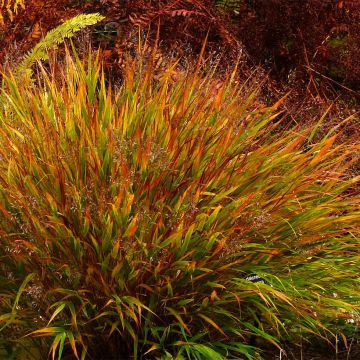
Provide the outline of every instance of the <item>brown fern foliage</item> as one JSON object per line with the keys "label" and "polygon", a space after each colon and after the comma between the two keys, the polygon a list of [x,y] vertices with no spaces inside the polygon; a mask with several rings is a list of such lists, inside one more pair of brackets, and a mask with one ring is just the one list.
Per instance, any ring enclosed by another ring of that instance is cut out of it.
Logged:
{"label": "brown fern foliage", "polygon": [[183,52],[190,52],[194,55],[199,53],[206,37],[208,40],[207,52],[212,52],[225,50],[230,55],[234,56],[239,50],[241,46],[234,33],[228,29],[223,19],[219,17],[213,1],[209,0],[165,0],[155,1],[136,0],[132,1],[126,0],[120,1],[122,12],[112,11],[108,18],[115,22],[124,23],[122,34],[123,39],[130,38],[136,29],[144,30],[149,32],[150,36],[154,39],[157,31],[157,27],[160,26],[159,40],[162,45],[169,50],[179,51],[181,56]]}
{"label": "brown fern foliage", "polygon": [[239,8],[237,12],[228,16],[233,24],[237,36],[245,45],[251,56],[266,66],[277,79],[288,80],[289,75],[294,76],[295,80],[315,77],[330,78],[332,86],[336,87],[340,85],[348,87],[355,91],[360,91],[360,61],[358,56],[360,48],[360,0],[305,0],[299,1],[277,0],[248,0],[239,2]]}
{"label": "brown fern foliage", "polygon": [[18,13],[19,8],[21,9],[25,9],[25,0],[2,0],[0,3],[0,26],[5,26],[5,18],[7,18],[11,21],[15,20],[14,19],[14,15]]}
{"label": "brown fern foliage", "polygon": [[[196,58],[200,52],[205,38],[207,38],[206,56],[222,57],[222,64],[231,66],[238,57],[239,53],[246,54],[243,58],[249,65],[260,64],[273,75],[273,79],[292,85],[308,88],[316,95],[318,91],[317,79],[326,84],[326,91],[335,99],[339,89],[350,88],[352,94],[360,91],[360,4],[360,0],[304,0],[300,1],[278,0],[105,0],[98,1],[68,0],[33,0],[25,11],[19,11],[14,20],[3,29],[3,37],[0,41],[0,59],[2,63],[15,61],[35,44],[40,33],[44,34],[60,22],[81,12],[99,12],[107,17],[104,23],[99,25],[92,39],[96,46],[100,44],[105,50],[106,58],[110,63],[119,61],[123,50],[136,47],[139,33],[145,34],[150,45],[155,43],[157,30],[159,25],[159,47],[165,53],[181,57]],[[109,31],[109,26],[114,30]]]}

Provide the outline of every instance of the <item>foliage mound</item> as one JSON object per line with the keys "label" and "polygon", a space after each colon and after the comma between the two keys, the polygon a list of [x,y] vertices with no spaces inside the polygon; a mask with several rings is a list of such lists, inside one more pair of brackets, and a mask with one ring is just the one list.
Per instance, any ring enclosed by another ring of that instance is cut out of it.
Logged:
{"label": "foliage mound", "polygon": [[[223,82],[215,81],[215,71],[203,76],[190,73],[174,77],[175,66],[154,81],[151,64],[146,69],[141,63],[127,64],[123,83],[117,88],[106,82],[97,57],[82,61],[68,55],[65,65],[47,70],[41,68],[36,82],[4,75],[0,117],[0,349],[3,355],[24,348],[36,357],[45,358],[50,351],[52,358],[113,359],[125,358],[192,359],[254,358],[259,356],[257,347],[265,341],[279,347],[284,340],[310,339],[315,336],[330,340],[338,333],[349,336],[359,318],[359,259],[358,246],[359,198],[351,188],[357,180],[346,173],[357,149],[351,145],[334,145],[336,128],[316,144],[311,144],[316,129],[296,129],[280,134],[275,129],[282,120],[276,112],[280,102],[269,108],[258,107],[255,88],[237,83],[233,76]],[[251,282],[248,276],[261,276],[265,282]]]}

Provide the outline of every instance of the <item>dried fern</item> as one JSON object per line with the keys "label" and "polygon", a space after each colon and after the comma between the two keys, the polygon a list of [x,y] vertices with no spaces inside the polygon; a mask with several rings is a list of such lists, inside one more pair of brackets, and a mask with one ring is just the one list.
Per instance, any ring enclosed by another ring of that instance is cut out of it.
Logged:
{"label": "dried fern", "polygon": [[92,14],[81,14],[74,17],[66,21],[57,27],[49,31],[43,39],[31,50],[26,54],[24,58],[21,62],[16,70],[16,74],[23,74],[31,71],[31,66],[37,61],[42,60],[46,60],[48,57],[47,50],[63,42],[65,38],[69,38],[73,36],[76,32],[90,25],[93,25],[100,21],[104,19],[104,17],[96,12]]}
{"label": "dried fern", "polygon": [[23,10],[25,7],[25,0],[1,0],[0,7],[0,25],[4,27],[4,20],[2,12],[4,8],[5,8],[8,15],[10,19],[10,21],[13,21],[13,17],[15,13],[16,15],[20,6]]}
{"label": "dried fern", "polygon": [[196,16],[204,16],[204,7],[200,4],[195,1],[189,0],[175,0],[170,2],[165,6],[159,10],[155,11],[147,11],[146,13],[140,14],[132,13],[129,17],[130,22],[135,26],[142,28],[148,27],[150,23],[156,19],[162,16],[169,16],[174,17],[179,16],[183,17]]}

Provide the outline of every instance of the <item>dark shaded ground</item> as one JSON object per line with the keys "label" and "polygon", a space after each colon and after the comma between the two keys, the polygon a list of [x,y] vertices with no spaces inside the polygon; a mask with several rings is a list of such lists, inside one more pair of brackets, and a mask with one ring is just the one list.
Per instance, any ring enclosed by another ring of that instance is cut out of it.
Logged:
{"label": "dark shaded ground", "polygon": [[339,346],[338,350],[332,347],[327,347],[323,345],[316,346],[304,344],[302,347],[288,344],[289,345],[283,345],[286,351],[281,353],[279,350],[268,350],[263,353],[263,358],[267,360],[335,360],[356,360],[360,359],[360,343],[353,342],[350,348],[350,342],[347,348],[343,346]]}

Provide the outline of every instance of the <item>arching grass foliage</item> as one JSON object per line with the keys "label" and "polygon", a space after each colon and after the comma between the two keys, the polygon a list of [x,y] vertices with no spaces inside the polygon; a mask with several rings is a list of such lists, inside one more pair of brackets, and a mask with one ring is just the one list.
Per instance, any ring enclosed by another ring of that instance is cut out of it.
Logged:
{"label": "arching grass foliage", "polygon": [[[42,69],[36,82],[15,80],[10,74],[3,79],[0,110],[0,349],[4,355],[21,348],[36,358],[45,358],[49,352],[52,358],[101,359],[195,359],[256,358],[260,356],[257,347],[266,341],[280,347],[282,341],[319,337],[331,341],[334,334],[350,335],[359,316],[359,197],[352,189],[358,179],[346,172],[358,148],[347,144],[335,145],[336,129],[316,144],[311,144],[312,129],[295,129],[285,132],[276,131],[280,118],[277,112],[278,103],[267,109],[256,104],[256,90],[240,85],[231,77],[220,84],[214,81],[214,73],[202,76],[191,73],[174,76],[174,67],[155,81],[151,69],[136,63],[127,66],[122,84],[116,87],[106,82],[98,60],[80,61],[78,57],[68,55],[64,64],[49,73]],[[254,283],[245,278],[257,274],[267,281]]]}

